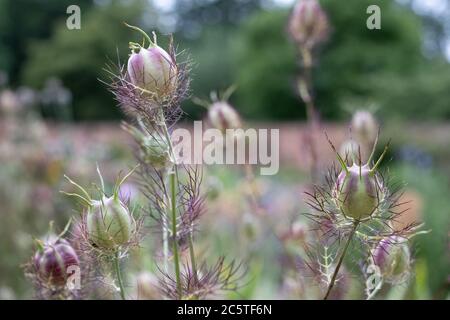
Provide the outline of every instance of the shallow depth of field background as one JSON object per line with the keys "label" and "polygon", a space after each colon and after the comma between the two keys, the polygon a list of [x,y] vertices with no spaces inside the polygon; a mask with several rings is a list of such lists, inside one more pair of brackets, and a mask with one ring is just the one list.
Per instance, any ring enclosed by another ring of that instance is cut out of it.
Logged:
{"label": "shallow depth of field background", "polygon": [[[283,237],[295,223],[303,223],[299,214],[308,210],[303,201],[303,193],[308,177],[304,140],[305,107],[295,93],[295,79],[299,69],[295,50],[286,33],[286,24],[292,0],[197,0],[143,1],[85,0],[0,0],[0,299],[32,297],[32,287],[24,278],[21,266],[32,254],[33,237],[43,236],[48,230],[49,221],[54,220],[57,229],[61,230],[69,217],[76,213],[77,206],[58,191],[69,188],[63,178],[65,173],[86,185],[93,181],[97,161],[111,184],[119,171],[126,171],[133,165],[132,140],[118,127],[122,116],[111,95],[98,79],[108,79],[103,69],[108,59],[126,61],[129,41],[137,41],[139,36],[123,26],[123,21],[139,26],[148,31],[157,30],[161,44],[167,40],[164,34],[173,33],[179,50],[186,50],[193,62],[192,91],[194,96],[205,98],[213,90],[223,90],[233,84],[238,86],[230,100],[250,126],[280,128],[281,168],[278,176],[258,177],[263,203],[270,216],[263,222],[253,216],[244,195],[247,187],[240,167],[208,167],[204,169],[204,186],[219,186],[218,196],[210,201],[201,225],[198,247],[201,254],[242,259],[248,263],[250,283],[231,297],[254,298],[296,298],[295,277],[302,276],[284,266],[296,251],[295,241],[286,244]],[[348,123],[354,110],[365,108],[373,111],[382,125],[380,148],[392,137],[392,147],[384,164],[395,178],[406,183],[405,196],[410,202],[409,217],[423,220],[432,233],[414,238],[414,258],[413,279],[406,285],[382,292],[379,297],[425,299],[448,297],[450,276],[449,249],[450,201],[450,1],[388,0],[321,0],[333,27],[329,39],[318,51],[314,77],[315,93],[324,128],[337,146],[349,136]],[[127,283],[132,287],[135,274],[156,269],[145,243],[141,251],[135,252],[126,267]],[[379,4],[382,14],[382,31],[371,31],[366,28],[366,8],[371,4]],[[75,3],[81,7],[81,30],[69,31],[66,27],[66,7]],[[184,105],[186,123],[205,117],[205,109],[187,100]],[[318,138],[324,168],[333,162],[333,155],[323,136]],[[357,277],[350,277],[346,298],[359,298],[362,291]],[[125,188],[137,204],[145,205],[132,179]]]}

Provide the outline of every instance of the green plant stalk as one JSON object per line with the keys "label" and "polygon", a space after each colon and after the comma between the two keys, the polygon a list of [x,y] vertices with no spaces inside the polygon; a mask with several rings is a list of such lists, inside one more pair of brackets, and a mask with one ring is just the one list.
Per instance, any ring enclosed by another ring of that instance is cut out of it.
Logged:
{"label": "green plant stalk", "polygon": [[[197,267],[193,242],[193,231],[191,227],[190,233],[188,238],[189,252],[191,263],[192,270],[194,275],[194,280],[197,281],[198,279]],[[168,141],[169,147],[170,152],[173,159],[175,160],[175,154],[173,150],[173,146],[170,137],[167,126],[164,120],[164,116],[162,116],[163,120],[162,122],[163,124],[163,130],[166,140]],[[178,172],[176,164],[173,166],[175,172],[176,182],[178,182]]]}
{"label": "green plant stalk", "polygon": [[176,201],[176,186],[175,173],[170,171],[169,176],[170,185],[171,199],[171,209],[172,225],[173,247],[174,264],[176,280],[177,291],[180,299],[182,298],[182,291],[180,271],[179,254],[178,250],[177,237],[177,224]]}
{"label": "green plant stalk", "polygon": [[125,295],[124,287],[122,278],[120,270],[120,265],[119,258],[120,254],[118,249],[115,254],[114,261],[114,266],[118,282],[120,291],[120,295],[122,300],[126,300]]}
{"label": "green plant stalk", "polygon": [[163,248],[164,264],[164,268],[166,273],[168,273],[168,269],[169,249],[169,243],[168,239],[169,237],[168,232],[169,234],[168,227],[168,222],[166,217],[164,215],[163,220],[163,225],[162,229],[163,235]]}
{"label": "green plant stalk", "polygon": [[197,284],[198,280],[197,271],[197,267],[195,258],[195,254],[193,242],[193,233],[191,229],[189,236],[188,235],[189,252],[191,261],[191,265],[194,276],[194,280]]}
{"label": "green plant stalk", "polygon": [[311,155],[311,176],[313,181],[317,180],[318,172],[318,160],[317,147],[314,140],[315,138],[315,134],[317,131],[319,126],[317,117],[317,113],[312,93],[313,82],[312,79],[312,73],[313,63],[311,51],[308,49],[301,49],[300,52],[304,67],[303,74],[300,80],[299,91],[300,96],[306,106],[306,112],[308,124],[310,128],[311,132],[307,133],[307,137]]}
{"label": "green plant stalk", "polygon": [[336,267],[326,293],[323,299],[323,300],[327,300],[335,284],[337,276],[346,254],[351,241],[352,240],[357,228],[359,224],[359,221],[355,221],[354,225],[350,234],[347,240]]}

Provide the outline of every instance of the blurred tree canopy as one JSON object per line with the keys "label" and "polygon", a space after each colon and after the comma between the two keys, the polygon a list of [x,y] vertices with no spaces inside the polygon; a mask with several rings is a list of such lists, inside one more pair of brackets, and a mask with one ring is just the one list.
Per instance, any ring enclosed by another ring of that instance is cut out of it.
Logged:
{"label": "blurred tree canopy", "polygon": [[[60,19],[67,17],[66,13],[66,9],[69,5],[73,4],[73,0],[52,0],[43,2],[39,0],[0,0],[0,69],[7,71],[12,82],[17,83],[20,78],[20,74],[24,66],[24,62],[32,55],[28,47],[29,40],[41,39],[45,39],[51,36],[53,30],[54,24],[58,23]],[[79,0],[75,2],[80,7],[82,11],[87,10],[92,6],[94,0]]]}
{"label": "blurred tree canopy", "polygon": [[[314,72],[315,92],[318,106],[323,116],[329,119],[337,118],[347,106],[347,101],[371,101],[379,104],[381,113],[388,115],[397,115],[421,118],[448,116],[449,79],[450,66],[441,56],[433,60],[425,58],[422,52],[422,36],[420,19],[405,7],[389,0],[378,1],[382,14],[382,30],[370,30],[366,28],[366,9],[373,2],[369,0],[348,0],[344,3],[331,0],[320,1],[328,14],[332,28],[329,40],[316,55],[316,67]],[[299,107],[304,112],[300,99],[296,99],[294,89],[296,70],[298,64],[293,45],[286,38],[285,26],[289,13],[285,11],[271,12],[256,13],[243,27],[242,31],[238,36],[238,62],[239,103],[243,105],[249,115],[263,119],[289,119],[298,114]]]}
{"label": "blurred tree canopy", "polygon": [[[102,1],[84,0],[75,1],[81,8],[82,30],[67,30],[65,23],[67,17],[66,9],[73,1],[0,0],[0,67],[9,73],[13,85],[27,84],[40,89],[49,77],[59,77],[72,92],[74,115],[76,120],[111,119],[121,117],[111,95],[97,79],[107,79],[103,69],[108,58],[116,62],[118,53],[123,63],[128,52],[128,42],[140,37],[123,26],[124,21],[142,26],[149,31],[171,21],[180,50],[185,48],[193,61],[193,95],[205,97],[213,90],[222,90],[235,83],[239,86],[231,101],[249,119],[272,120],[291,120],[304,118],[304,108],[296,93],[295,82],[301,66],[294,46],[287,36],[286,27],[289,10],[279,8],[268,0],[175,0],[170,12],[155,12],[150,0],[106,0]],[[426,40],[438,43],[442,42],[443,32],[442,22],[430,16],[420,17],[411,10],[411,0],[402,5],[392,0],[380,0],[382,30],[370,30],[366,29],[367,7],[373,3],[369,0],[320,0],[331,21],[332,31],[328,40],[315,54],[314,82],[318,108],[325,119],[339,119],[355,100],[360,107],[369,101],[378,104],[381,114],[391,117],[428,118],[450,118],[448,104],[450,93],[450,66],[436,44],[434,54],[426,54]],[[205,111],[188,101],[184,106],[189,116],[195,118]]]}
{"label": "blurred tree canopy", "polygon": [[34,53],[27,63],[24,69],[23,79],[25,83],[37,87],[42,86],[44,79],[55,76],[61,79],[73,91],[74,99],[74,119],[113,119],[120,116],[120,110],[116,108],[111,95],[106,89],[105,85],[101,84],[98,79],[109,80],[109,75],[103,70],[108,62],[118,64],[118,56],[123,60],[128,52],[128,42],[137,38],[135,33],[123,25],[124,20],[135,25],[143,9],[143,1],[127,2],[113,1],[110,5],[99,5],[86,13],[82,12],[81,30],[68,30],[65,25],[65,20],[56,26],[53,36],[49,40],[32,42],[29,50]]}

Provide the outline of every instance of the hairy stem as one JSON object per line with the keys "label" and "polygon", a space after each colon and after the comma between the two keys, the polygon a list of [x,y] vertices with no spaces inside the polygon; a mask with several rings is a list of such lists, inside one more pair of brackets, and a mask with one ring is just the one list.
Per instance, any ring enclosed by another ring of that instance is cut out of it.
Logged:
{"label": "hairy stem", "polygon": [[359,224],[359,221],[356,221],[348,238],[346,242],[343,250],[337,264],[326,293],[323,299],[323,300],[327,300],[335,284],[337,276],[346,254],[349,246],[352,240],[356,230]]}
{"label": "hairy stem", "polygon": [[250,188],[250,197],[249,201],[254,211],[257,215],[261,214],[261,207],[259,202],[260,198],[260,194],[256,184],[255,176],[254,176],[252,167],[249,163],[245,163],[245,176]]}
{"label": "hairy stem", "polygon": [[189,251],[191,262],[191,266],[194,278],[195,283],[198,283],[198,278],[197,267],[196,263],[194,247],[193,242],[193,232],[191,231],[188,237],[189,247]]}
{"label": "hairy stem", "polygon": [[[192,270],[194,274],[194,280],[197,281],[197,268],[194,249],[193,242],[193,232],[192,227],[188,238],[189,248],[189,252],[191,263]],[[171,155],[171,156],[175,162],[176,160],[174,150],[172,142],[170,138],[170,135],[166,123],[164,122],[163,129],[165,137],[168,142]],[[178,171],[176,163],[175,163],[173,167],[175,172],[176,184],[178,183]]]}
{"label": "hairy stem", "polygon": [[176,284],[178,295],[181,300],[182,297],[182,291],[180,271],[179,254],[178,250],[177,237],[177,224],[176,201],[176,185],[175,172],[170,172],[169,175],[170,186],[171,198],[171,210],[172,226],[173,248],[174,266],[175,270]]}
{"label": "hairy stem", "polygon": [[124,287],[120,269],[120,253],[118,249],[115,254],[114,261],[114,266],[117,278],[120,291],[120,295],[122,300],[126,300],[125,295]]}
{"label": "hairy stem", "polygon": [[309,146],[311,157],[311,174],[313,181],[317,179],[318,165],[318,156],[315,143],[314,141],[316,132],[318,128],[318,123],[317,114],[312,93],[312,70],[313,64],[311,52],[309,49],[302,49],[301,52],[301,57],[303,61],[303,74],[300,80],[299,88],[299,92],[302,99],[306,106],[306,112],[309,129],[310,131],[307,135],[307,143]]}

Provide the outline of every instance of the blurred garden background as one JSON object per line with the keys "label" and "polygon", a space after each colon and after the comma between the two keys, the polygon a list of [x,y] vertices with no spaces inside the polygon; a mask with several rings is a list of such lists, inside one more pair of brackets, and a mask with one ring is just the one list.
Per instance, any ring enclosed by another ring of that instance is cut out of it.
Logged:
{"label": "blurred garden background", "polygon": [[[201,229],[202,249],[217,255],[224,253],[247,261],[252,282],[230,297],[287,299],[303,297],[295,292],[295,274],[283,266],[296,250],[295,239],[289,238],[297,222],[301,223],[300,213],[309,210],[301,199],[308,176],[308,166],[304,157],[305,106],[297,94],[295,85],[300,65],[295,46],[287,35],[287,22],[294,0],[0,0],[0,299],[32,298],[32,286],[24,278],[21,266],[32,254],[33,238],[46,234],[50,219],[60,231],[74,211],[74,203],[58,192],[68,188],[62,175],[66,174],[88,184],[94,176],[96,163],[100,164],[107,180],[112,183],[118,171],[127,171],[133,164],[133,141],[120,127],[120,120],[125,118],[102,80],[107,81],[108,75],[104,69],[107,62],[126,61],[129,41],[138,41],[139,37],[123,25],[124,21],[148,31],[156,30],[161,44],[167,43],[167,34],[173,34],[178,48],[192,59],[192,97],[207,98],[211,91],[237,86],[229,101],[250,126],[280,128],[281,166],[279,174],[271,177],[257,177],[262,193],[262,200],[270,215],[264,222],[255,219],[242,195],[246,188],[240,169],[227,167],[205,167],[205,184],[218,190],[217,195],[211,196]],[[356,110],[367,109],[374,113],[381,125],[380,150],[390,138],[392,144],[385,164],[395,178],[406,183],[405,196],[410,203],[409,217],[422,221],[431,233],[415,237],[413,280],[406,285],[382,293],[385,298],[444,299],[449,297],[450,267],[450,0],[320,0],[329,18],[331,30],[328,40],[320,46],[313,71],[314,93],[322,125],[337,146],[349,137],[349,121]],[[150,254],[133,254],[127,280],[131,287],[140,274],[157,270]],[[183,105],[185,123],[205,118],[205,109],[188,100]],[[381,30],[368,30],[366,7],[376,3],[381,9]],[[75,3],[81,8],[81,30],[68,30],[66,8]],[[333,154],[322,135],[318,140],[324,168],[333,162]],[[360,298],[358,280],[351,278],[348,293],[342,298]],[[137,185],[129,182],[128,191],[137,203],[146,204],[137,193]]]}

